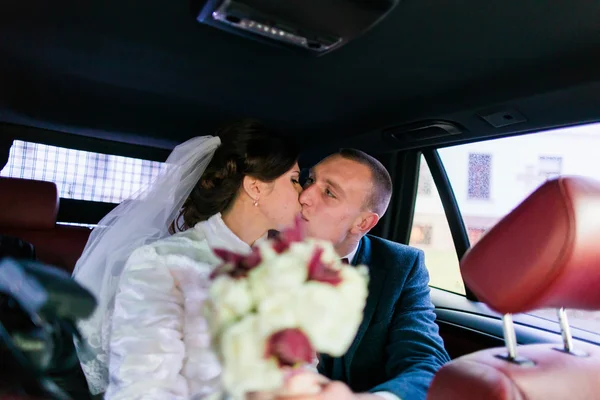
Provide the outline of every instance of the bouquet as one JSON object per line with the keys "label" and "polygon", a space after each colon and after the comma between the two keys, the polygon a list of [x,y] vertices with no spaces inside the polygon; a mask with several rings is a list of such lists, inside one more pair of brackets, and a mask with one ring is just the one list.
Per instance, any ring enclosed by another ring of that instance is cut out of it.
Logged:
{"label": "bouquet", "polygon": [[[214,250],[223,262],[212,274],[206,313],[213,344],[222,364],[222,382],[224,390],[235,399],[242,399],[251,392],[264,392],[281,394],[288,378],[312,362],[318,353],[339,357],[346,353],[354,338],[361,322],[367,295],[368,275],[366,266],[353,267],[342,262],[330,242],[305,238],[298,222],[295,228],[281,233],[277,238],[267,240],[253,247],[251,255],[241,255],[224,250]],[[299,384],[287,385],[288,394],[312,394],[320,390],[320,386],[299,378]]]}

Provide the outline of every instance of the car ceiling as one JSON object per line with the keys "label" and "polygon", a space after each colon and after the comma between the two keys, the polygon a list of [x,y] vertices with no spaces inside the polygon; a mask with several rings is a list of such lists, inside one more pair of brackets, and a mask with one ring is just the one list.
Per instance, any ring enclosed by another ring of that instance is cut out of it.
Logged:
{"label": "car ceiling", "polygon": [[[196,135],[208,134],[227,119],[252,115],[280,130],[302,139],[304,145],[359,137],[361,143],[384,144],[375,133],[382,128],[424,119],[449,119],[483,133],[502,134],[581,121],[600,119],[596,86],[600,72],[600,3],[596,1],[551,1],[523,0],[487,1],[403,0],[386,19],[362,36],[330,54],[315,57],[258,43],[197,23],[186,1],[159,0],[135,1],[112,0],[80,1],[4,0],[0,6],[0,121],[165,148]],[[526,114],[529,124],[493,132],[477,115],[479,109],[514,106]],[[573,114],[576,104],[587,113]],[[570,91],[587,90],[587,96]]]}

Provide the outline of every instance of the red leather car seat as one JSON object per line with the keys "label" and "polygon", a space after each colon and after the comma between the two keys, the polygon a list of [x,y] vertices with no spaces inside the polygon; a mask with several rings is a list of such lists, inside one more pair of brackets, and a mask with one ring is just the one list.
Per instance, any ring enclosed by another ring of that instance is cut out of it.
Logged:
{"label": "red leather car seat", "polygon": [[[436,374],[428,394],[428,400],[480,399],[493,400],[524,400],[593,399],[600,398],[600,347],[580,342],[573,345],[563,307],[600,311],[600,183],[582,178],[566,177],[547,182],[489,231],[465,256],[461,262],[461,271],[466,283],[480,299],[505,316],[505,338],[509,352],[502,348],[488,349],[461,357],[447,364]],[[558,308],[565,348],[552,344],[517,346],[510,314],[548,307]]]}
{"label": "red leather car seat", "polygon": [[0,177],[0,234],[20,238],[34,245],[38,257],[41,261],[64,269],[71,272],[81,254],[90,234],[91,230],[84,227],[68,226],[56,224],[59,202],[58,192],[55,184],[50,182],[13,178]]}

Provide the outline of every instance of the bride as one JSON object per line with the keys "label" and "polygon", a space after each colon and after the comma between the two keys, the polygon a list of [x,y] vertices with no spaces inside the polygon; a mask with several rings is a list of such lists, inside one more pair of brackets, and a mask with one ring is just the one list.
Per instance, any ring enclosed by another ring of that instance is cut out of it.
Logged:
{"label": "bride", "polygon": [[252,244],[264,237],[270,229],[280,229],[291,224],[300,210],[298,197],[301,190],[296,148],[284,138],[274,135],[257,122],[244,120],[228,125],[212,136],[194,138],[175,148],[167,160],[165,169],[150,187],[121,204],[105,217],[93,232],[73,273],[74,278],[92,292],[98,300],[98,308],[91,318],[81,323],[82,343],[77,343],[78,353],[91,393],[95,395],[105,392],[104,399],[181,399],[198,398],[218,392],[220,388],[220,365],[211,349],[206,322],[202,316],[202,306],[207,294],[208,276],[219,260],[210,249],[221,248],[248,254]]}

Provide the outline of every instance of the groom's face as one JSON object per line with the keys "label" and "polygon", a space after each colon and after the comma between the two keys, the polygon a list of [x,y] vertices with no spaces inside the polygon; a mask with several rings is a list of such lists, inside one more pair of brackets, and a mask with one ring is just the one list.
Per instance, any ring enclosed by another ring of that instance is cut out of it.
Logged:
{"label": "groom's face", "polygon": [[369,193],[373,190],[370,170],[365,166],[355,161],[344,158],[338,155],[334,155],[327,158],[313,168],[310,173],[309,178],[299,199],[302,206],[302,216],[306,223],[307,234],[312,237],[329,240],[335,245],[341,244],[352,231],[356,222],[364,211],[365,201]]}

